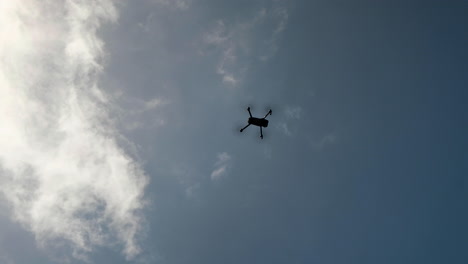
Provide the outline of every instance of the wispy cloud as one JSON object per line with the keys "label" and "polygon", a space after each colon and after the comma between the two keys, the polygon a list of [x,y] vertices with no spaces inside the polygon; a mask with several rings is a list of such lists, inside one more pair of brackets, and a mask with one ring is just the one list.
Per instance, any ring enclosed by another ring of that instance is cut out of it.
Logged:
{"label": "wispy cloud", "polygon": [[280,122],[276,125],[276,129],[277,128],[281,131],[287,136],[291,136],[292,134],[287,124],[288,123],[282,122]]}
{"label": "wispy cloud", "polygon": [[[204,34],[203,39],[205,44],[216,47],[219,55],[219,60],[216,66],[216,73],[220,75],[224,83],[232,87],[238,86],[243,80],[253,58],[257,58],[262,61],[266,61],[275,55],[278,49],[278,41],[282,32],[285,30],[288,19],[288,10],[277,3],[273,7],[260,9],[255,14],[241,22],[234,22],[226,20],[221,20],[215,21],[213,27]],[[270,32],[265,37],[264,31]]]}
{"label": "wispy cloud", "polygon": [[185,188],[185,191],[186,197],[190,198],[194,198],[198,189],[200,189],[201,184],[200,183],[196,183],[194,184],[189,186]]}
{"label": "wispy cloud", "polygon": [[227,172],[228,168],[230,164],[231,157],[228,153],[224,152],[219,154],[218,154],[216,163],[215,164],[215,168],[212,172],[210,176],[212,180],[217,180],[223,177]]}
{"label": "wispy cloud", "polygon": [[151,26],[154,21],[155,14],[153,13],[149,13],[151,14],[147,15],[144,21],[145,22],[142,22],[138,23],[138,26],[145,32],[150,32],[151,30]]}
{"label": "wispy cloud", "polygon": [[337,134],[332,133],[325,135],[317,140],[310,140],[310,143],[313,148],[317,150],[322,150],[325,146],[330,145],[336,143],[337,139],[338,139],[336,135]]}
{"label": "wispy cloud", "polygon": [[119,124],[125,130],[131,131],[140,129],[160,127],[166,125],[166,118],[164,114],[165,107],[171,103],[168,99],[160,97],[155,97],[151,99],[145,100],[139,98],[133,97],[130,95],[122,93],[118,93],[112,100],[116,102],[113,106],[112,110],[120,121]]}
{"label": "wispy cloud", "polygon": [[300,119],[301,117],[302,112],[302,108],[299,106],[296,106],[292,107],[286,107],[285,112],[287,118],[290,119]]}
{"label": "wispy cloud", "polygon": [[2,251],[4,250],[0,250],[0,263],[7,264],[15,264],[15,262],[4,252]]}
{"label": "wispy cloud", "polygon": [[271,147],[269,146],[265,146],[263,151],[264,155],[264,158],[270,160],[272,158],[272,154],[273,152]]}
{"label": "wispy cloud", "polygon": [[[38,1],[19,0],[15,1],[2,1],[0,5],[0,120],[3,135],[0,139],[0,190],[11,206],[14,219],[34,234],[41,247],[64,245],[72,249],[74,257],[83,258],[97,246],[108,246],[120,243],[127,258],[132,258],[141,251],[137,242],[143,219],[140,212],[144,205],[143,196],[147,178],[138,163],[134,161],[118,143],[120,136],[113,126],[108,110],[109,98],[98,86],[98,76],[103,71],[104,45],[96,34],[102,22],[111,22],[117,20],[117,11],[112,1]],[[147,107],[153,107],[158,102],[151,102]]]}
{"label": "wispy cloud", "polygon": [[286,106],[282,112],[283,114],[280,120],[276,123],[275,128],[282,132],[284,135],[288,136],[288,137],[293,135],[297,130],[297,125],[295,125],[299,122],[297,120],[301,119],[302,113],[302,107],[298,106]]}
{"label": "wispy cloud", "polygon": [[196,198],[201,185],[200,181],[199,183],[200,178],[198,177],[199,173],[195,168],[187,163],[183,162],[174,162],[171,167],[170,173],[175,177],[180,185],[184,191],[187,198]]}
{"label": "wispy cloud", "polygon": [[190,0],[149,0],[152,2],[160,4],[173,8],[181,10],[187,10],[190,6],[192,1]]}
{"label": "wispy cloud", "polygon": [[278,43],[281,35],[286,28],[288,22],[289,16],[289,11],[284,7],[278,6],[269,11],[269,17],[275,21],[275,26],[271,33],[270,38],[266,40],[267,46],[262,55],[259,56],[260,60],[267,61],[273,57],[277,52],[279,48]]}
{"label": "wispy cloud", "polygon": [[213,30],[206,34],[205,33],[204,39],[205,43],[215,46],[219,48],[221,53],[220,60],[216,68],[216,73],[222,76],[222,81],[227,84],[234,86],[238,84],[240,80],[240,73],[235,73],[234,67],[236,63],[237,57],[236,53],[238,48],[236,41],[233,40],[234,36],[236,33],[233,31],[228,32],[224,21],[220,20],[215,23]]}
{"label": "wispy cloud", "polygon": [[167,103],[166,101],[160,98],[154,98],[150,100],[144,102],[145,110],[152,110]]}

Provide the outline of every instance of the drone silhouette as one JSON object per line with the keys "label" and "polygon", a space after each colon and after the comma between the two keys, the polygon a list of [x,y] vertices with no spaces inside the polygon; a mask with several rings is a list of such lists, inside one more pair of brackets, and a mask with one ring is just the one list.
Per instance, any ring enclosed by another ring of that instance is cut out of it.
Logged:
{"label": "drone silhouette", "polygon": [[268,127],[268,125],[269,121],[266,118],[267,116],[272,114],[272,110],[270,109],[266,115],[262,118],[253,117],[250,111],[250,107],[248,107],[247,110],[249,113],[250,117],[248,120],[248,124],[239,131],[241,132],[251,125],[259,126],[260,128],[260,138],[263,139],[262,127]]}

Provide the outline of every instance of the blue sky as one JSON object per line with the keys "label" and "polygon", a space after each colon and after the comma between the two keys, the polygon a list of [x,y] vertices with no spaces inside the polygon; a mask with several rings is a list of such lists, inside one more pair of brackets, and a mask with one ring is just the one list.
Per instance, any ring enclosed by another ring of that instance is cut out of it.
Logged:
{"label": "blue sky", "polygon": [[[467,161],[468,37],[466,33],[468,5],[462,1],[356,2],[258,0],[250,1],[178,0],[104,1],[52,1],[44,5],[20,0],[0,5],[0,123],[3,128],[0,143],[0,262],[9,264],[32,263],[324,263],[466,263],[468,259]],[[248,119],[246,107],[251,105],[254,116],[263,116],[270,107],[274,110],[262,141],[257,128],[251,126],[241,135],[238,131]]]}

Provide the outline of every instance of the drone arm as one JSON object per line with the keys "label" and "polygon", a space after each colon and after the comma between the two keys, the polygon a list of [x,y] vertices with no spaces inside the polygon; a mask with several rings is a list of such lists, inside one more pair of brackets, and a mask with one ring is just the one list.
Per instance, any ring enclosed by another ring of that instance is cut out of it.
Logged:
{"label": "drone arm", "polygon": [[260,133],[261,135],[260,136],[262,140],[263,138],[262,127],[260,125]]}
{"label": "drone arm", "polygon": [[240,132],[244,132],[242,131],[244,130],[249,126],[251,125],[249,124],[246,125],[246,126],[241,129],[240,128]]}
{"label": "drone arm", "polygon": [[250,117],[252,117],[252,115],[250,111],[250,107],[248,107],[247,110],[249,113]]}
{"label": "drone arm", "polygon": [[265,119],[267,116],[272,114],[272,110],[270,109],[268,113],[265,115],[263,119]]}

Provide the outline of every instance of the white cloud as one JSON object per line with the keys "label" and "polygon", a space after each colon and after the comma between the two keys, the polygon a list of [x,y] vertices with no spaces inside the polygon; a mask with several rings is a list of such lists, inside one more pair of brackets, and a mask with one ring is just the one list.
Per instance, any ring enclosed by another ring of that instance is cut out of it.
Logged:
{"label": "white cloud", "polygon": [[223,176],[226,172],[226,166],[222,166],[214,170],[211,174],[211,179],[214,180],[220,179],[222,175]]}
{"label": "white cloud", "polygon": [[230,84],[234,86],[240,81],[233,76],[234,75],[228,74],[224,74],[222,79],[224,83],[226,83]]}
{"label": "white cloud", "polygon": [[228,153],[224,152],[219,154],[218,154],[216,163],[215,164],[215,168],[212,172],[210,176],[212,180],[217,180],[223,177],[227,172],[228,168],[230,165],[231,156]]}
{"label": "white cloud", "polygon": [[122,245],[125,257],[132,258],[141,251],[137,242],[143,219],[139,211],[144,207],[143,195],[147,179],[140,167],[117,143],[120,136],[113,126],[108,109],[109,99],[98,87],[98,76],[103,71],[104,45],[96,34],[102,22],[116,21],[117,12],[111,0],[51,1],[15,0],[17,1],[0,1],[0,123],[2,127],[0,141],[0,190],[11,206],[12,218],[34,234],[39,245],[48,248],[55,248],[60,245],[68,245],[72,249],[74,257],[83,258],[98,246]]}

